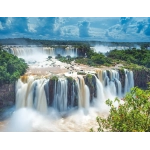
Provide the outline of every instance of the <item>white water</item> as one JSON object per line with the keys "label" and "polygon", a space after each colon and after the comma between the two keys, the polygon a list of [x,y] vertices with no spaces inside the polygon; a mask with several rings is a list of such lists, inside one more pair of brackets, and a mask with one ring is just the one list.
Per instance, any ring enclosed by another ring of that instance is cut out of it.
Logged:
{"label": "white water", "polygon": [[[78,108],[84,108],[87,112],[90,106],[90,92],[89,87],[85,84],[83,76],[79,75],[78,74],[77,85],[78,93],[75,94],[75,85],[73,81],[73,83],[71,87],[71,93],[68,93],[68,83],[66,78],[64,77],[59,77],[58,82],[55,81],[54,87],[54,93],[49,93],[49,79],[42,78],[40,79],[36,79],[36,77],[31,76],[24,78],[18,80],[16,84],[16,107],[18,108],[27,107],[34,108],[39,111],[43,113],[46,113],[48,108],[49,96],[51,94],[53,94],[52,107],[61,112],[66,112],[68,109],[68,107],[72,108],[74,107],[74,103],[75,95],[78,97]],[[92,98],[98,107],[99,105],[100,111],[104,110],[105,101],[108,99],[114,100],[117,97],[121,98],[123,97],[125,93],[129,92],[130,90],[134,85],[133,77],[133,73],[132,71],[124,70],[125,74],[125,81],[124,90],[122,93],[122,87],[121,83],[119,79],[119,74],[117,70],[110,70],[106,72],[106,71],[97,70],[98,78],[99,76],[100,80],[95,76],[96,81],[97,97]],[[71,96],[70,102],[70,106],[68,106],[68,94],[72,95]]]}
{"label": "white water", "polygon": [[86,112],[88,112],[90,105],[90,93],[89,89],[87,85],[85,85],[85,108]]}
{"label": "white water", "polygon": [[79,132],[89,132],[90,128],[94,127],[95,131],[98,127],[98,125],[95,118],[99,115],[104,117],[104,115],[98,113],[98,110],[94,108],[90,108],[88,112],[88,115],[85,115],[85,110],[81,109],[78,109],[80,110],[70,112],[70,115],[65,118],[62,118],[57,111],[53,109],[49,109],[47,115],[44,115],[35,110],[28,108],[20,108],[19,110],[15,111],[10,119],[10,120],[7,121],[7,124],[5,124],[5,128],[3,128],[3,131],[12,132],[22,132],[41,131],[52,131],[59,132],[63,131],[72,132],[76,131]]}
{"label": "white water", "polygon": [[[109,111],[109,107],[104,103],[108,99],[114,100],[116,96],[117,97],[123,97],[125,91],[127,91],[134,86],[133,75],[132,71],[125,70],[125,85],[123,93],[122,90],[122,86],[120,81],[119,74],[117,70],[113,70],[107,71],[97,70],[98,78],[95,75],[96,85],[96,89],[97,89],[96,93],[97,97],[94,97],[92,107],[90,101],[90,91],[89,87],[85,84],[83,76],[79,75],[75,76],[78,92],[78,106],[76,109],[74,106],[74,99],[76,94],[75,91],[75,83],[73,82],[70,95],[71,95],[71,108],[68,109],[68,83],[65,77],[59,77],[58,82],[55,82],[54,89],[54,94],[53,103],[52,107],[48,107],[49,97],[50,93],[49,92],[48,83],[49,85],[49,79],[42,78],[38,78],[38,79],[34,76],[23,77],[17,81],[16,86],[16,107],[17,109],[12,116],[8,123],[5,130],[8,131],[88,131],[92,127],[96,128],[97,126],[96,120],[96,116],[100,115],[107,115]],[[118,105],[116,102],[115,104],[116,108]]]}
{"label": "white water", "polygon": [[77,48],[76,48],[69,46],[63,49],[61,48],[56,49],[52,47],[39,47],[33,46],[35,47],[14,47],[10,48],[12,54],[17,56],[17,57],[25,59],[26,62],[41,62],[47,59],[49,55],[50,56],[54,57],[57,56],[59,54],[63,56],[68,56],[68,55],[72,57],[77,57],[78,55]]}
{"label": "white water", "polygon": [[55,81],[54,99],[53,101],[54,103],[54,108],[60,111],[66,111],[67,109],[67,80],[65,79],[59,79],[57,84],[57,86]]}
{"label": "white water", "polygon": [[125,77],[125,84],[124,91],[124,95],[128,92],[129,92],[132,87],[134,87],[133,73],[132,71],[128,71],[127,69],[124,69]]}

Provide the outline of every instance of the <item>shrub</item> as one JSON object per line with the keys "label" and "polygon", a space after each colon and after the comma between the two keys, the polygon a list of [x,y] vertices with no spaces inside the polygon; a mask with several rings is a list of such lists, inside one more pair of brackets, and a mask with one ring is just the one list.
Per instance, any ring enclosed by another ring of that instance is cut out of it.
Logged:
{"label": "shrub", "polygon": [[[113,103],[111,100],[107,100],[106,103],[109,107],[110,105],[110,113],[108,117],[106,119],[99,117],[96,118],[97,122],[99,126],[98,131],[102,131],[121,132],[150,132],[150,90],[142,90],[136,87],[132,89],[130,93],[127,94],[123,100],[124,100],[124,104],[120,104],[120,101],[117,97],[115,101],[118,101],[119,106],[117,107],[119,108],[114,107]],[[90,130],[93,131],[92,127]]]}
{"label": "shrub", "polygon": [[84,72],[77,72],[78,75],[86,75],[86,73]]}
{"label": "shrub", "polygon": [[54,81],[58,81],[58,77],[57,76],[53,76],[50,80]]}

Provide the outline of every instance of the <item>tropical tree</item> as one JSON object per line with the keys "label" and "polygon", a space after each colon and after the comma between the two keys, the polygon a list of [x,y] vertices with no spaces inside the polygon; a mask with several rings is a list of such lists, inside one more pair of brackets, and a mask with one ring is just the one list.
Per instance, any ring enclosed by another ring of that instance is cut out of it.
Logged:
{"label": "tropical tree", "polygon": [[[107,100],[106,103],[109,107],[110,105],[110,113],[108,117],[106,119],[101,117],[97,117],[96,119],[99,126],[98,130],[96,130],[100,132],[102,131],[121,132],[150,132],[150,88],[147,90],[142,90],[136,87],[132,89],[131,92],[126,95],[124,99],[122,99],[124,102],[124,104],[121,104],[119,99],[117,97],[115,101],[117,101],[119,105],[118,107],[115,107],[113,102],[111,100]],[[91,130],[92,131],[93,131],[92,127]]]}

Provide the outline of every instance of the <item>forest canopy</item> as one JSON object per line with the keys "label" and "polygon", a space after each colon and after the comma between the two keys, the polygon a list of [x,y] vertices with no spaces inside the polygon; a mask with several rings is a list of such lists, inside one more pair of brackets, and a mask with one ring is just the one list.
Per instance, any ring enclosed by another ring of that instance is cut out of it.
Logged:
{"label": "forest canopy", "polygon": [[108,57],[112,59],[115,59],[127,61],[129,63],[131,63],[144,66],[148,68],[150,68],[150,50],[148,50],[144,48],[140,50],[138,50],[134,48],[133,49],[123,50],[115,50],[111,51],[107,54],[107,58]]}
{"label": "forest canopy", "polygon": [[19,77],[25,73],[27,68],[28,68],[28,66],[22,58],[18,58],[18,57],[1,50],[0,51],[0,85],[7,83],[13,83],[11,82],[16,81]]}
{"label": "forest canopy", "polygon": [[[146,48],[141,46],[141,49],[131,48],[133,49],[121,50],[117,50],[117,49],[109,51],[104,54],[99,52],[99,53],[92,51],[94,50],[89,47],[91,46],[87,44],[83,44],[81,45],[77,45],[76,47],[78,50],[78,57],[76,58],[72,58],[68,59],[68,55],[67,57],[61,57],[63,56],[55,57],[58,59],[63,62],[65,62],[69,63],[74,60],[75,60],[76,63],[83,64],[91,66],[93,66],[97,67],[102,65],[107,66],[112,66],[121,63],[123,63],[123,65],[128,65],[128,66],[132,64],[139,66],[143,66],[147,68],[150,68],[150,50],[146,49]],[[84,57],[84,62],[83,60]]]}

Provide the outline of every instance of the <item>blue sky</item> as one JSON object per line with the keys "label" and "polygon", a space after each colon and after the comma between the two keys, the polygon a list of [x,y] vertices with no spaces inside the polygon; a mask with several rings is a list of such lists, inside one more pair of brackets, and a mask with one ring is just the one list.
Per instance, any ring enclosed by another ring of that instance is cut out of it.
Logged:
{"label": "blue sky", "polygon": [[0,17],[0,38],[10,38],[25,37],[38,39],[42,39],[75,40],[87,40],[110,41],[117,41],[130,42],[134,41],[139,42],[143,42],[150,41],[150,18],[144,17],[39,17],[41,18],[35,17]]}

